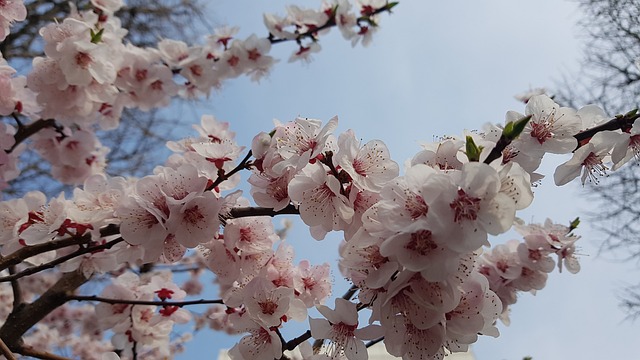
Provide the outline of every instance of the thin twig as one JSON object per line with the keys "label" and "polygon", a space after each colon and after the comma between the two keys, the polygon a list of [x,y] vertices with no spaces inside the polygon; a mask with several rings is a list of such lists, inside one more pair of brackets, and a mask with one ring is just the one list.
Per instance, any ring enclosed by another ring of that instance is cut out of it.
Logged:
{"label": "thin twig", "polygon": [[[268,38],[271,44],[275,44],[284,42],[289,41],[295,41],[299,43],[303,38],[309,38],[313,40],[317,40],[316,38],[317,34],[323,30],[328,29],[337,25],[335,20],[335,16],[331,16],[325,24],[307,31],[307,32],[299,34],[294,38],[275,38],[274,34],[269,34]],[[385,12],[391,12],[391,8],[395,6],[391,3],[387,3],[384,7],[377,9],[367,16],[363,16],[359,17],[356,21],[357,23],[364,22],[368,22],[372,25],[371,17],[378,14]]]}
{"label": "thin twig", "polygon": [[373,340],[372,340],[366,343],[365,346],[368,348],[384,340],[384,336],[377,339]]}
{"label": "thin twig", "polygon": [[20,348],[17,352],[22,355],[36,358],[46,360],[71,360],[73,359],[42,351],[36,350],[32,347],[28,346],[29,347],[25,346]]}
{"label": "thin twig", "polygon": [[100,245],[83,248],[71,253],[41,265],[30,267],[16,274],[3,277],[0,277],[0,283],[2,282],[11,281],[49,269],[50,269],[66,261],[88,253],[109,249],[119,243],[124,241],[123,237],[116,239]]}
{"label": "thin twig", "polygon": [[104,298],[96,296],[69,295],[65,298],[68,300],[83,301],[94,301],[106,303],[114,305],[117,304],[142,305],[169,306],[175,306],[180,307],[192,305],[211,304],[224,304],[222,299],[209,300],[205,299],[186,301],[154,301],[134,300],[120,299]]}
{"label": "thin twig", "polygon": [[16,360],[16,358],[8,347],[2,339],[0,337],[0,354],[4,356],[7,360]]}
{"label": "thin twig", "polygon": [[293,205],[289,205],[283,209],[276,212],[273,208],[255,207],[242,207],[232,208],[227,216],[223,216],[225,220],[230,219],[246,217],[261,216],[268,216],[273,217],[279,215],[299,215],[299,210]]}
{"label": "thin twig", "polygon": [[[0,272],[12,265],[16,265],[28,258],[42,253],[63,248],[69,246],[85,244],[91,241],[91,234],[86,234],[81,237],[74,236],[56,240],[50,241],[43,243],[24,247],[6,256],[0,258]],[[100,235],[103,237],[119,234],[119,227],[116,225],[109,225],[100,230]]]}
{"label": "thin twig", "polygon": [[587,142],[597,133],[603,131],[625,130],[629,130],[633,125],[636,119],[640,118],[640,114],[636,114],[628,113],[628,114],[614,118],[603,124],[581,132],[573,136],[578,140],[578,148],[585,144]]}
{"label": "thin twig", "polygon": [[[11,280],[11,284],[13,295],[13,307],[15,308],[20,305],[23,301],[21,289],[17,279],[13,279],[15,280]],[[10,266],[9,269],[9,273],[10,275],[14,275],[16,274],[16,270],[15,266]]]}
{"label": "thin twig", "polygon": [[311,332],[312,331],[308,330],[306,332],[299,336],[287,342],[285,346],[282,348],[285,350],[291,351],[293,350],[299,345],[310,338],[311,338]]}
{"label": "thin twig", "polygon": [[44,128],[53,127],[58,127],[54,119],[40,119],[28,125],[19,127],[18,130],[14,136],[15,142],[13,146],[9,150],[5,151],[10,154],[17,146],[28,138]]}
{"label": "thin twig", "polygon": [[212,190],[223,182],[230,178],[233,175],[241,170],[246,169],[249,163],[248,161],[252,156],[252,151],[250,150],[240,163],[232,170],[225,174],[221,174],[211,185],[207,187],[207,190]]}

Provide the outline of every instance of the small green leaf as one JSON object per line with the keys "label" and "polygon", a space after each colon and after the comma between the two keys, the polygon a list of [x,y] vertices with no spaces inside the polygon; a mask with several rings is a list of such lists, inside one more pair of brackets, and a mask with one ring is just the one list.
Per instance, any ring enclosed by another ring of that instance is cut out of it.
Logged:
{"label": "small green leaf", "polygon": [[94,30],[92,29],[90,29],[91,39],[91,43],[97,44],[101,42],[102,41],[102,37],[104,32],[104,28],[101,28],[98,32],[94,32]]}
{"label": "small green leaf", "polygon": [[628,112],[623,116],[627,117],[632,117],[636,115],[638,111],[637,107],[636,109],[634,109]]}
{"label": "small green leaf", "polygon": [[399,2],[391,2],[386,5],[386,10],[390,11],[391,9],[399,4]]}
{"label": "small green leaf", "polygon": [[517,120],[518,121],[508,123],[503,132],[504,137],[510,140],[515,140],[524,130],[527,124],[532,117],[532,115],[530,115]]}
{"label": "small green leaf", "polygon": [[580,223],[579,217],[577,217],[570,223],[569,232],[570,232],[577,228]]}
{"label": "small green leaf", "polygon": [[482,150],[482,147],[477,146],[471,136],[466,136],[466,154],[470,162],[478,162],[480,158],[480,154]]}
{"label": "small green leaf", "polygon": [[503,134],[509,134],[513,133],[514,123],[512,120],[505,125],[503,132]]}

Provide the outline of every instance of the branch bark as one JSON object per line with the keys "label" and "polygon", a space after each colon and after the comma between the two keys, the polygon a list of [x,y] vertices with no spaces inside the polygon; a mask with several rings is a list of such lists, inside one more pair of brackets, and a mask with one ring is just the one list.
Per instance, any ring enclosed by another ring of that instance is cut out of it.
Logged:
{"label": "branch bark", "polygon": [[49,289],[31,304],[23,304],[13,309],[0,329],[0,338],[4,340],[9,349],[19,353],[24,349],[21,337],[33,326],[39,322],[52,311],[66,302],[69,295],[88,280],[83,274],[81,270],[76,271],[63,274],[61,278]]}

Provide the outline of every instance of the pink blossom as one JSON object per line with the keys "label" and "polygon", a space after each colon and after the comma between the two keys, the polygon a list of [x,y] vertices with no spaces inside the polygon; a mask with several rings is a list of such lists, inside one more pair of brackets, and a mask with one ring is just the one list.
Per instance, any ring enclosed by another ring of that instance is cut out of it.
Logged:
{"label": "pink blossom", "polygon": [[333,310],[323,305],[317,306],[318,311],[327,319],[309,319],[312,336],[317,339],[328,339],[332,342],[327,352],[329,356],[336,356],[343,353],[349,360],[368,359],[368,354],[365,346],[363,340],[371,340],[382,336],[382,327],[375,325],[369,325],[363,328],[358,329],[358,319],[357,315],[356,304],[344,299],[338,298],[335,301],[335,309]]}

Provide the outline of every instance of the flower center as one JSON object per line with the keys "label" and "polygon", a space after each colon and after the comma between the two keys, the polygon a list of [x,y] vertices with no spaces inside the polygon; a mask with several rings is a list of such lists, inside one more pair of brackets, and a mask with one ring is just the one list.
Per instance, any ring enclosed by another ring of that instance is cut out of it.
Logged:
{"label": "flower center", "polygon": [[472,197],[467,194],[463,189],[459,189],[457,198],[451,203],[450,202],[450,206],[454,211],[454,221],[459,222],[463,220],[476,220],[478,212],[479,212],[481,199]]}
{"label": "flower center", "polygon": [[589,181],[595,184],[599,184],[598,176],[605,176],[608,169],[602,162],[602,158],[595,153],[591,152],[585,159],[582,164],[585,168],[585,172],[583,176],[583,184],[585,177],[588,177]]}
{"label": "flower center", "polygon": [[411,239],[405,247],[407,249],[418,253],[423,256],[427,255],[434,250],[438,248],[438,246],[432,239],[432,232],[428,230],[421,230],[411,234]]}
{"label": "flower center", "polygon": [[424,200],[420,195],[409,193],[407,197],[407,201],[405,203],[405,210],[411,215],[411,220],[415,220],[420,217],[427,215],[428,211],[428,206]]}

